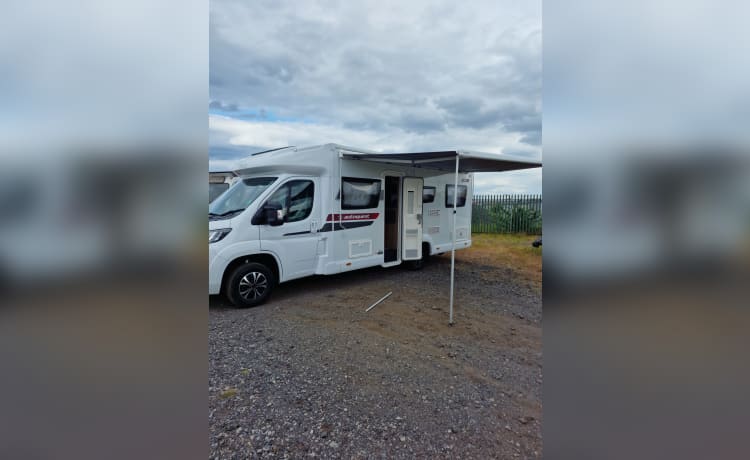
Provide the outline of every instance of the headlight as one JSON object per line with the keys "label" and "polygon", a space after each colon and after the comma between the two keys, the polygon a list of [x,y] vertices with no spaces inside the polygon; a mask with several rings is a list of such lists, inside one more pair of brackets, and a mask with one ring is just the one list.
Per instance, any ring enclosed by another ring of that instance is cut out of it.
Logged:
{"label": "headlight", "polygon": [[209,243],[214,243],[219,241],[223,239],[231,230],[230,228],[224,228],[226,229],[209,230]]}

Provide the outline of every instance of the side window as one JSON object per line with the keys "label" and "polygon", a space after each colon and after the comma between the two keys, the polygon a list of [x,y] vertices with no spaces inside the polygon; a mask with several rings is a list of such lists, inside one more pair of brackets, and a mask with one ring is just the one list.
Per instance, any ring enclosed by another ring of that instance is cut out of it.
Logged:
{"label": "side window", "polygon": [[372,179],[352,178],[344,177],[342,180],[342,209],[350,210],[355,209],[371,209],[377,207],[380,199],[381,179]]}
{"label": "side window", "polygon": [[289,190],[288,184],[284,184],[277,189],[268,199],[265,204],[280,207],[286,215],[286,210],[288,202]]}
{"label": "side window", "polygon": [[430,203],[434,202],[436,191],[436,187],[432,186],[425,186],[423,189],[423,200],[422,198],[423,203]]}
{"label": "side window", "polygon": [[[467,197],[467,186],[463,185],[458,185],[458,193],[456,205],[457,207],[461,207],[465,206]],[[453,208],[454,194],[454,185],[446,185],[446,201],[445,206],[449,208]]]}
{"label": "side window", "polygon": [[288,210],[286,216],[285,222],[296,222],[306,219],[311,213],[313,207],[314,189],[314,183],[311,181],[300,180],[290,182],[288,185],[290,191],[289,196]]}
{"label": "side window", "polygon": [[311,213],[313,207],[314,189],[314,182],[307,180],[294,180],[284,184],[271,195],[266,203],[280,207],[285,217],[283,222],[296,222],[306,219]]}

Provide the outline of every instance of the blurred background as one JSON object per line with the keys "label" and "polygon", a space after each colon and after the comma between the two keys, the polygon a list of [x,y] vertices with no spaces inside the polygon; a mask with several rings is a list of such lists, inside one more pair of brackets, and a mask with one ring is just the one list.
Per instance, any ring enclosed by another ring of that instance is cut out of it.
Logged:
{"label": "blurred background", "polygon": [[207,366],[205,205],[206,201],[208,58],[208,2],[185,1],[73,2],[24,2],[12,0],[4,3],[0,36],[0,162],[0,351],[3,368],[0,384],[0,458],[206,458],[206,386]]}
{"label": "blurred background", "polygon": [[750,132],[748,42],[746,23],[750,10],[743,2],[686,1],[618,2],[604,1],[544,2],[544,116],[543,139],[545,160],[544,273],[544,458],[747,458],[750,453],[745,441],[750,419],[746,389],[750,380],[748,365],[748,280],[750,257]]}

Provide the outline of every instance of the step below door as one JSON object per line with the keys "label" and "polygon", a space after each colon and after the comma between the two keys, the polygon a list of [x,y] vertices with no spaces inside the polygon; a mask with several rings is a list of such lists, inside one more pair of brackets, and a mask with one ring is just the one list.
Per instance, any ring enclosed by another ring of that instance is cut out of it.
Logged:
{"label": "step below door", "polygon": [[403,182],[402,207],[403,212],[402,239],[402,260],[418,260],[422,258],[422,207],[423,179],[414,177],[404,177]]}

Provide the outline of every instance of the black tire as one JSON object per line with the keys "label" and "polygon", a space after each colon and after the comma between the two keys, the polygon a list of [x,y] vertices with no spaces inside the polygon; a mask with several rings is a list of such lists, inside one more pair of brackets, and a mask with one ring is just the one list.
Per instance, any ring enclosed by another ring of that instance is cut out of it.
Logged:
{"label": "black tire", "polygon": [[239,266],[233,270],[228,279],[226,286],[226,296],[233,305],[243,308],[256,306],[261,304],[268,300],[275,285],[276,281],[272,271],[265,265],[258,263],[246,263]]}

